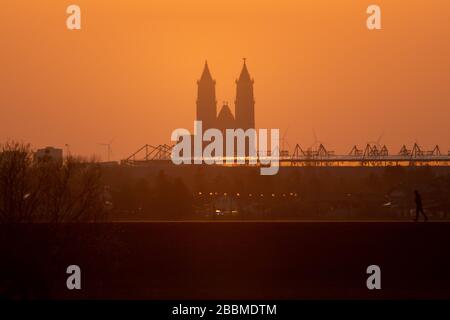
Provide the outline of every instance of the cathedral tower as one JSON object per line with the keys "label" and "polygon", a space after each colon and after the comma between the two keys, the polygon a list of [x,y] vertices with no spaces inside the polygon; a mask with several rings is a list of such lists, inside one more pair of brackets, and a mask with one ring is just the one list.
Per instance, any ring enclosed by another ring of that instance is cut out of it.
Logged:
{"label": "cathedral tower", "polygon": [[216,101],[215,86],[216,82],[213,79],[210,72],[207,61],[206,60],[203,72],[201,76],[200,80],[197,81],[198,88],[197,99],[197,120],[202,121],[203,125],[203,131],[216,126]]}
{"label": "cathedral tower", "polygon": [[253,85],[254,81],[250,76],[247,68],[245,58],[244,60],[244,64],[239,78],[236,82],[236,93],[235,110],[236,128],[241,128],[245,130],[251,128],[255,128],[255,121],[254,106],[255,104],[253,90]]}

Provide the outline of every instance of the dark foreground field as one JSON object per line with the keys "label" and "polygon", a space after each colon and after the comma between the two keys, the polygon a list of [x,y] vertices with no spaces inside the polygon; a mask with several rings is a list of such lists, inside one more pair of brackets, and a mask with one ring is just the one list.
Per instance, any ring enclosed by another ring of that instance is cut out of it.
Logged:
{"label": "dark foreground field", "polygon": [[[77,224],[53,227],[44,224],[32,225],[0,226],[1,240],[0,294],[5,298],[32,299],[40,298],[115,299],[269,299],[372,298],[450,298],[450,223],[340,222],[279,222],[196,222],[162,223],[147,223]],[[66,267],[73,264],[80,265],[82,272],[82,290],[66,290]],[[381,266],[381,290],[369,291],[366,287],[366,267],[372,264]]]}

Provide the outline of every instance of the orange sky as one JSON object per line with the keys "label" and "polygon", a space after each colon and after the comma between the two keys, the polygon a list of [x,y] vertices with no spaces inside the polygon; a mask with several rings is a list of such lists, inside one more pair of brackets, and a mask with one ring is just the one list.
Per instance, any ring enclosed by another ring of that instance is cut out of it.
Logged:
{"label": "orange sky", "polygon": [[[115,138],[112,148],[115,160],[126,156],[145,143],[157,144],[169,142],[171,131],[179,127],[192,128],[195,115],[196,81],[200,76],[204,61],[208,59],[211,71],[217,82],[217,102],[228,101],[234,111],[235,80],[239,74],[243,56],[247,58],[249,71],[255,80],[256,121],[257,127],[289,129],[286,137],[292,148],[297,142],[306,148],[314,142],[313,129],[320,141],[341,153],[348,152],[355,143],[361,145],[377,139],[384,132],[383,141],[396,153],[402,144],[417,141],[427,147],[438,142],[445,153],[450,147],[450,19],[450,0],[407,1],[393,0],[375,2],[382,7],[382,31],[368,31],[365,25],[366,9],[372,0],[288,0],[266,1],[262,0],[112,1],[76,0],[4,1],[0,8],[0,142],[11,139],[29,142],[36,147],[50,145],[62,147],[69,143],[73,153],[87,155],[95,153],[106,159],[106,151],[97,144]],[[74,2],[82,8],[82,31],[66,30],[66,7]]]}

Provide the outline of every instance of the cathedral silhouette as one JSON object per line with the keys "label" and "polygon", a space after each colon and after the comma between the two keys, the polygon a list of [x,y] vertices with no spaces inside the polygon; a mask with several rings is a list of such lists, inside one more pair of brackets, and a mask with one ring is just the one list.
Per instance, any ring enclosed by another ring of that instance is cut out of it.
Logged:
{"label": "cathedral silhouette", "polygon": [[255,116],[254,107],[255,103],[254,99],[253,88],[254,81],[250,76],[247,67],[245,59],[239,78],[236,83],[235,116],[226,102],[217,115],[217,105],[215,87],[216,83],[211,74],[207,61],[205,63],[203,72],[200,79],[197,82],[198,87],[197,100],[197,120],[202,122],[204,131],[213,127],[223,131],[226,129],[242,129],[246,130],[251,128],[255,128]]}

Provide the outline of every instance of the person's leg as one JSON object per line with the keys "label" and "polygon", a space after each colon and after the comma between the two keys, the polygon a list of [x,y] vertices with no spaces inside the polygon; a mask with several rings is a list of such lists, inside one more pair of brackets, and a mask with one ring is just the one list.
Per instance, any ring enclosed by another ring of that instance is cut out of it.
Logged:
{"label": "person's leg", "polygon": [[419,213],[419,209],[420,208],[416,207],[416,216],[414,220],[415,221],[417,222],[418,220]]}
{"label": "person's leg", "polygon": [[420,210],[422,214],[424,217],[425,221],[429,220],[428,219],[428,218],[423,209],[424,208],[420,208]]}

